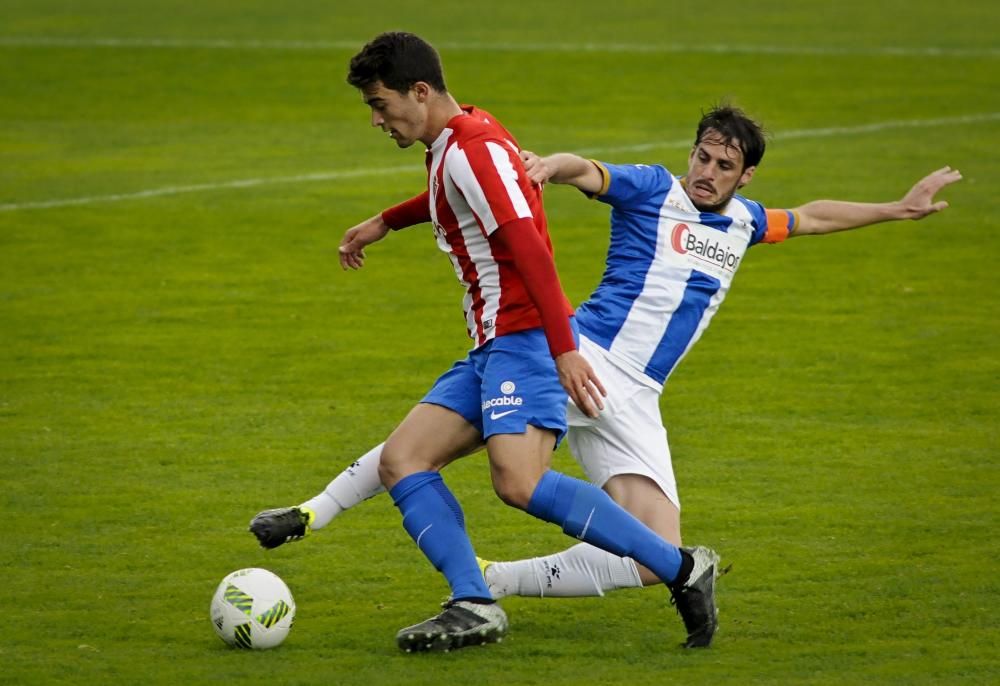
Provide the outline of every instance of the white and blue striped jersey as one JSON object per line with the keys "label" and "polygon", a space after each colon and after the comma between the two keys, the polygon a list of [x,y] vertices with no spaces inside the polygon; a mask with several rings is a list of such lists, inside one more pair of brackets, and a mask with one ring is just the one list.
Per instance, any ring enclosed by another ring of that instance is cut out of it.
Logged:
{"label": "white and blue striped jersey", "polygon": [[725,296],[748,247],[761,242],[780,242],[795,228],[795,214],[785,210],[767,210],[758,203],[736,195],[720,213],[702,213],[694,207],[678,178],[659,165],[614,165],[595,162],[604,175],[604,186],[595,198],[612,206],[610,243],[605,272],[595,292],[576,310],[580,333],[607,350],[611,357],[646,383],[660,390],[674,368],[705,330]]}

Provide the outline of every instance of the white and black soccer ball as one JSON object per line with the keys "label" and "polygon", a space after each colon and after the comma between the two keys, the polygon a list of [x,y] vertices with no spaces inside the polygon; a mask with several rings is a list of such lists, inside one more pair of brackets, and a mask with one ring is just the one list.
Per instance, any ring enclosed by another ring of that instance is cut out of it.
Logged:
{"label": "white and black soccer ball", "polygon": [[261,650],[275,647],[284,641],[293,623],[296,607],[289,588],[278,576],[267,570],[259,568],[248,568],[232,572],[221,581],[211,601],[210,616],[215,631],[226,644],[240,648]]}

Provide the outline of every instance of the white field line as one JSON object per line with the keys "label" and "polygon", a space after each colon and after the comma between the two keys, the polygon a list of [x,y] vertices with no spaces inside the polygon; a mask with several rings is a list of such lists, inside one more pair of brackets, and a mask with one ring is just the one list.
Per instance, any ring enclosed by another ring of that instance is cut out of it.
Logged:
{"label": "white field line", "polygon": [[[402,166],[329,171],[287,176],[244,179],[212,183],[170,186],[136,192],[5,204],[0,204],[0,212],[97,204],[192,193],[284,184],[292,184],[423,171],[423,165]],[[896,129],[921,128],[1000,121],[1000,112],[920,120],[893,120],[861,125],[792,130],[772,136],[772,140],[814,139],[874,133]],[[686,148],[692,145],[693,138],[620,146],[590,148],[574,151],[584,155],[609,154],[627,152],[640,152],[649,150]]]}
{"label": "white field line", "polygon": [[[751,54],[843,56],[954,57],[1000,57],[1000,48],[972,48],[880,46],[872,47],[793,46],[751,45],[747,44],[607,43],[592,42],[574,43],[526,42],[444,42],[434,43],[441,50],[480,52],[524,52],[669,54],[680,53],[703,54]],[[359,50],[364,40],[333,40],[327,41],[283,40],[85,37],[0,36],[0,47],[108,48],[197,49],[308,51]]]}
{"label": "white field line", "polygon": [[414,165],[377,168],[365,168],[350,170],[338,170],[279,177],[256,178],[201,184],[171,186],[135,192],[18,203],[0,205],[0,212],[28,209],[41,209],[114,202],[182,194],[283,184],[291,184],[400,173],[421,171],[423,167]]}
{"label": "white field line", "polygon": [[[1000,112],[988,113],[929,119],[905,120],[892,120],[862,125],[790,130],[770,135],[769,138],[774,141],[801,139],[813,139],[874,133],[896,129],[917,128],[982,123],[1000,120]],[[639,152],[656,149],[685,148],[692,146],[694,141],[693,136],[680,140],[580,150],[575,152],[582,155],[588,155],[627,152]]]}

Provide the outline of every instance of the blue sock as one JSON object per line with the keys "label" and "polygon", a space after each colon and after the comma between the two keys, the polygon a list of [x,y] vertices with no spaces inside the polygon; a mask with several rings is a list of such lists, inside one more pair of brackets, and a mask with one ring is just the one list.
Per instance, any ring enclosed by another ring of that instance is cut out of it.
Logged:
{"label": "blue sock", "polygon": [[418,472],[401,479],[389,492],[394,502],[402,514],[404,527],[436,569],[443,573],[450,585],[453,599],[493,599],[486,585],[464,526],[464,516],[460,506],[437,472]]}
{"label": "blue sock", "polygon": [[681,558],[680,550],[662,538],[612,500],[603,490],[589,483],[549,470],[538,483],[526,510],[539,519],[560,525],[565,533],[619,556],[632,558],[652,571],[665,583],[674,582],[680,570]]}

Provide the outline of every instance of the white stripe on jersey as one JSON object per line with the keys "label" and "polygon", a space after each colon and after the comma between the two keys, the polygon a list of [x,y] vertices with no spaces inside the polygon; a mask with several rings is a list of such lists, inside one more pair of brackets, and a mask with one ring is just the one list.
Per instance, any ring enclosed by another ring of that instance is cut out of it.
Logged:
{"label": "white stripe on jersey", "polygon": [[[720,271],[709,264],[699,263],[697,269],[719,280],[719,288],[710,298],[693,333],[675,363],[673,369],[682,360],[706,330],[728,292],[735,271]],[[714,240],[721,244],[725,244],[733,252],[742,256],[746,249],[746,236],[740,233],[735,225],[731,225],[732,237],[727,233],[714,236]],[[698,212],[684,190],[683,185],[675,180],[666,198],[666,205],[685,206],[695,213]],[[749,227],[754,219],[741,202],[734,198],[725,209],[725,215],[731,217],[736,221],[742,221]],[[692,271],[688,268],[684,277],[684,287]],[[671,218],[668,216],[661,216],[661,220]],[[669,215],[664,207],[664,214]]]}
{"label": "white stripe on jersey", "polygon": [[[442,224],[439,218],[436,199],[433,195],[429,204],[435,238],[438,248],[448,256],[458,280],[465,290],[463,298],[463,311],[470,331],[476,331],[477,327],[473,321],[472,300],[469,290],[469,283],[464,277],[462,266],[447,240],[445,233],[441,228]],[[429,184],[431,188],[439,188],[437,181],[440,173],[443,160],[443,156],[433,155],[428,171]],[[453,133],[451,129],[445,128],[441,135],[441,140],[448,140]]]}
{"label": "white stripe on jersey", "polygon": [[487,142],[486,146],[489,152],[512,203],[518,218],[532,218],[532,213],[517,181],[517,173],[512,164],[508,153],[499,145],[493,142]]}
{"label": "white stripe on jersey", "polygon": [[[732,283],[735,274],[732,272],[720,278],[720,287],[710,299],[707,307],[697,328],[680,357],[676,361],[675,366],[685,357],[688,352],[700,338],[709,325],[727,295]],[[738,245],[741,257],[749,247],[743,244],[744,239],[735,237],[741,233],[738,228],[741,224],[747,227],[748,232],[752,233],[753,216],[746,205],[735,197],[725,208],[725,216],[731,217],[735,222],[729,228]],[[681,188],[681,183],[675,183],[676,188]],[[715,272],[714,276],[721,276]]]}
{"label": "white stripe on jersey", "polygon": [[747,206],[737,198],[733,198],[737,202],[730,202],[725,209],[725,215],[730,217],[737,222],[743,222],[749,226],[755,221],[754,217],[749,210]]}
{"label": "white stripe on jersey", "polygon": [[[615,336],[609,351],[614,355],[635,365],[637,360],[649,360],[654,353],[671,319],[663,314],[675,311],[683,298],[690,269],[672,262],[666,255],[669,247],[670,232],[664,225],[671,222],[669,217],[661,214],[657,226],[655,256],[645,278],[640,295],[635,298],[622,326]],[[674,184],[671,194],[681,185]]]}
{"label": "white stripe on jersey", "polygon": [[[450,253],[450,247],[446,241],[444,233],[440,230],[441,224],[438,215],[436,199],[432,191],[429,204],[430,212],[436,240],[439,249],[446,253]],[[428,169],[428,175],[429,185],[432,190],[435,187],[443,158],[435,155],[431,157],[431,163]],[[460,282],[467,286],[463,280],[459,267],[456,262],[455,266]],[[441,135],[447,137],[451,136],[453,130],[445,128]]]}
{"label": "white stripe on jersey", "polygon": [[[487,234],[496,229],[496,223],[485,196],[474,175],[464,152],[453,144],[444,154],[444,165],[443,184],[447,201],[457,219],[465,249],[478,277],[483,307],[478,322],[468,283],[463,277],[459,261],[456,256],[450,255],[459,279],[467,289],[463,304],[469,331],[475,333],[481,328],[486,340],[493,338],[493,328],[500,305],[501,290],[500,285],[499,266],[493,257],[491,247],[483,232],[487,225],[487,215],[492,225]],[[476,202],[480,202],[485,209],[486,217],[478,211],[470,198],[478,195]],[[456,177],[464,186],[459,188],[456,182]],[[483,231],[479,228],[482,221]]]}
{"label": "white stripe on jersey", "polygon": [[[445,163],[446,180],[451,179],[461,190],[461,194],[457,197],[448,194],[448,202],[457,215],[465,204],[469,207],[482,224],[482,230],[485,235],[490,234],[498,227],[485,193],[474,175],[466,153],[455,145],[450,145],[444,154]],[[460,216],[459,221],[464,230],[465,223]]]}
{"label": "white stripe on jersey", "polygon": [[[734,274],[730,273],[727,278],[720,278],[720,287],[711,297],[696,330],[675,363],[674,369],[700,338],[709,325],[729,291]],[[734,198],[725,209],[725,215],[733,218],[734,223],[741,222],[750,227],[754,219],[745,204]],[[681,183],[674,183],[675,189],[682,189]],[[743,246],[741,253],[747,249]]]}

